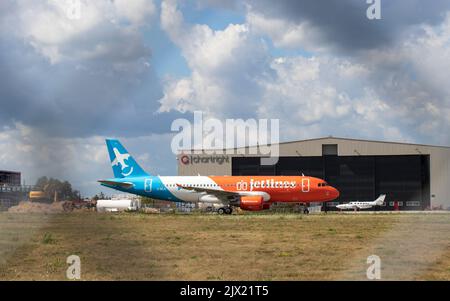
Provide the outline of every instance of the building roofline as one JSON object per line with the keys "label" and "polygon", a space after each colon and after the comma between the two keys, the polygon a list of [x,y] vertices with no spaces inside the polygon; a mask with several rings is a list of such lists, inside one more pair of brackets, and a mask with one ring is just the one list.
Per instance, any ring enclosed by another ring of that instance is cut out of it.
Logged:
{"label": "building roofline", "polygon": [[322,140],[329,139],[346,140],[353,141],[366,142],[379,143],[394,144],[407,145],[420,146],[429,147],[446,148],[450,149],[450,146],[435,145],[425,144],[421,144],[408,142],[388,141],[376,140],[362,139],[352,138],[338,137],[330,136],[326,136],[324,137],[315,138],[300,140],[289,141],[283,142],[278,143],[281,144],[286,144],[302,142],[309,141]]}
{"label": "building roofline", "polygon": [[[450,149],[450,146],[445,146],[425,144],[421,144],[405,142],[388,141],[374,140],[364,139],[350,138],[340,137],[328,136],[323,137],[299,140],[287,141],[277,143],[273,143],[275,144],[282,145],[296,143],[322,140],[331,139],[344,140],[364,142],[377,143],[395,144],[402,145],[429,147],[441,148]],[[229,148],[225,148],[221,150],[244,149],[253,147],[257,147],[257,145],[251,145],[253,146],[248,146]],[[180,151],[181,155],[184,152],[200,151],[204,151],[206,149],[185,149]]]}
{"label": "building roofline", "polygon": [[21,174],[21,172],[16,171],[4,170],[0,170],[0,173],[8,173]]}

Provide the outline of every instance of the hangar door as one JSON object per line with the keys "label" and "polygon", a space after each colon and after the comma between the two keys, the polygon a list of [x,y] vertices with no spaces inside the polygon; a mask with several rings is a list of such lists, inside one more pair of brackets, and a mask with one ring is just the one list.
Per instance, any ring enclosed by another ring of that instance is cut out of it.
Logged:
{"label": "hangar door", "polygon": [[336,202],[363,201],[373,201],[378,195],[383,193],[387,194],[386,201],[386,207],[380,209],[393,209],[393,201],[399,201],[402,210],[418,210],[427,208],[430,204],[430,172],[429,155],[366,156],[348,156],[326,155],[313,157],[281,157],[275,166],[261,166],[259,157],[233,157],[232,162],[232,175],[299,175],[303,174],[322,178],[340,190],[340,197]]}

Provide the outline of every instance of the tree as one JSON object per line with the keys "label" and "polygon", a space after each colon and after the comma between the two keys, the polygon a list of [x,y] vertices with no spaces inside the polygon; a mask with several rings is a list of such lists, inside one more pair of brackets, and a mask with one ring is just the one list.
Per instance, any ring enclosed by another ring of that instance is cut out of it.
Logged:
{"label": "tree", "polygon": [[37,181],[35,185],[35,189],[38,190],[44,190],[45,187],[48,182],[48,178],[45,176],[41,177],[40,177]]}
{"label": "tree", "polygon": [[81,199],[80,192],[72,189],[72,185],[67,181],[63,182],[57,179],[52,178],[48,178],[44,176],[38,179],[35,185],[35,189],[43,191],[46,194],[47,198],[52,199],[56,193],[59,200],[77,200]]}
{"label": "tree", "polygon": [[102,199],[100,200],[110,199],[110,197],[108,197],[102,192],[99,193],[101,194],[96,194],[93,198],[93,200],[98,201],[96,200]]}

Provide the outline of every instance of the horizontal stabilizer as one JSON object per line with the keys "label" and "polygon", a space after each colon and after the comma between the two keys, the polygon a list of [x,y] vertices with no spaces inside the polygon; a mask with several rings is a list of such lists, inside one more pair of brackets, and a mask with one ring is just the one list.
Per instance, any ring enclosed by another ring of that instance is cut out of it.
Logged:
{"label": "horizontal stabilizer", "polygon": [[127,189],[131,188],[135,185],[134,184],[127,182],[120,182],[109,180],[99,180],[98,182],[104,185],[108,186],[112,186],[121,187]]}

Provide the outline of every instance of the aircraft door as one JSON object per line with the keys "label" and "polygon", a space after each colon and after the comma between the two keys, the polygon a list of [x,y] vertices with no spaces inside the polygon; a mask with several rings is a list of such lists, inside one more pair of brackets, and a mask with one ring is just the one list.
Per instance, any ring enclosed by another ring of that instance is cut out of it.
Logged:
{"label": "aircraft door", "polygon": [[147,192],[151,192],[152,190],[152,180],[151,178],[147,178],[146,180],[145,178],[144,185],[144,191]]}
{"label": "aircraft door", "polygon": [[310,190],[310,179],[306,178],[304,178],[303,180],[302,178],[301,186],[302,192],[309,192]]}

